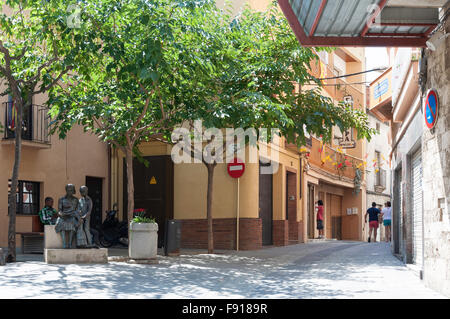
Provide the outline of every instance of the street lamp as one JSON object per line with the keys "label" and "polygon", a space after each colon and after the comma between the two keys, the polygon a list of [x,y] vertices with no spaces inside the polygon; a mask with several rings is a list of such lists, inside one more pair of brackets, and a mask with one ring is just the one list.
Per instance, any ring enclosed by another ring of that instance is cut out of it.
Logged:
{"label": "street lamp", "polygon": [[450,35],[450,33],[448,33],[443,35],[436,40],[435,39],[434,43],[430,40],[426,42],[427,47],[432,51],[436,51],[437,48],[441,43],[443,39]]}

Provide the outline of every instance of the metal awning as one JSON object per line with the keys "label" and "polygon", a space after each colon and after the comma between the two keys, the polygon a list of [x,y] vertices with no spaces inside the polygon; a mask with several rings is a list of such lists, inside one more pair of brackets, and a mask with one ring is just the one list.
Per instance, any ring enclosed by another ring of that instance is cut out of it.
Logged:
{"label": "metal awning", "polygon": [[439,8],[445,5],[448,0],[430,0],[419,3],[415,0],[310,0],[278,0],[280,6],[290,24],[300,43],[305,46],[367,46],[424,47],[429,35],[439,23]]}

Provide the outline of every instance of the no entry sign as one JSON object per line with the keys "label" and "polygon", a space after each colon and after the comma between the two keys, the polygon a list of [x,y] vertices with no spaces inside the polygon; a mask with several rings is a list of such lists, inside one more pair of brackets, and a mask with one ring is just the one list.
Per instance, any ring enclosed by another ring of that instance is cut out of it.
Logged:
{"label": "no entry sign", "polygon": [[233,178],[240,178],[243,174],[245,170],[245,165],[242,160],[238,159],[239,158],[234,158],[234,160],[230,163],[227,164],[227,171],[229,175]]}
{"label": "no entry sign", "polygon": [[427,94],[427,96],[425,102],[425,107],[424,112],[425,122],[428,128],[431,129],[434,127],[437,121],[439,104],[437,92],[433,89],[430,89]]}

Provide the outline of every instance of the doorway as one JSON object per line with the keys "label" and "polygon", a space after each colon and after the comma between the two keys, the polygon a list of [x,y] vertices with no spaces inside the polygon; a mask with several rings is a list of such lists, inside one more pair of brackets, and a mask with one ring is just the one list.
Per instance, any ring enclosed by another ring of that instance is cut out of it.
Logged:
{"label": "doorway", "polygon": [[102,223],[102,205],[103,201],[102,197],[103,191],[103,179],[101,178],[86,176],[86,182],[85,184],[88,188],[88,195],[91,199],[93,205],[90,220],[90,227],[95,229],[99,229]]}
{"label": "doorway", "polygon": [[266,165],[260,162],[259,165],[259,217],[262,223],[262,245],[273,245],[273,180],[273,174],[261,174],[261,167],[266,166],[270,166],[270,163]]}
{"label": "doorway", "polygon": [[339,240],[342,240],[342,197],[337,195],[332,194],[330,197],[330,204],[331,226],[331,238]]}
{"label": "doorway", "polygon": [[299,239],[297,220],[297,174],[293,172],[286,171],[286,219],[288,222],[289,232],[288,239],[295,241]]}
{"label": "doorway", "polygon": [[391,234],[394,247],[394,254],[400,254],[400,250],[401,216],[402,216],[401,212],[402,190],[402,186],[401,179],[402,173],[401,168],[395,170],[394,175],[394,186],[392,216],[392,234]]}
{"label": "doorway", "polygon": [[[135,209],[145,209],[147,217],[155,218],[158,225],[158,247],[162,247],[164,239],[166,221],[174,218],[173,217],[173,163],[170,156],[165,155],[163,156],[149,156],[143,157],[144,163],[133,157],[134,200],[135,202]],[[124,182],[123,193],[124,209],[123,213],[126,221],[127,217],[127,185],[126,164],[124,160]]]}
{"label": "doorway", "polygon": [[310,239],[314,239],[315,228],[315,210],[314,189],[314,185],[308,183],[308,195],[307,193],[308,200],[307,204],[308,210],[308,223],[307,227],[308,237]]}

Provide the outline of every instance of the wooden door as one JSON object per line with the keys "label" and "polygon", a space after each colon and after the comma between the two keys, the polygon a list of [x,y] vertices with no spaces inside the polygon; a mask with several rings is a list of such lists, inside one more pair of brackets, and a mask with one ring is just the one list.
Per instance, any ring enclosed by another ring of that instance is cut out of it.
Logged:
{"label": "wooden door", "polygon": [[307,205],[308,211],[308,219],[307,230],[309,240],[314,238],[315,226],[315,217],[316,219],[315,213],[314,192],[314,187],[313,185],[308,183],[308,192],[307,197],[308,201]]}
{"label": "wooden door", "polygon": [[272,245],[273,241],[273,188],[272,184],[273,180],[273,174],[261,174],[261,168],[264,164],[260,163],[259,176],[259,218],[261,218],[262,224],[262,245]]}
{"label": "wooden door", "polygon": [[325,217],[324,226],[326,231],[325,233],[325,237],[328,238],[332,238],[332,222],[331,205],[332,195],[328,193],[327,192],[326,196],[325,208]]}
{"label": "wooden door", "polygon": [[[134,193],[135,209],[142,208],[146,210],[146,215],[155,219],[158,225],[158,246],[162,247],[164,238],[166,221],[173,218],[173,165],[170,156],[149,156],[144,158],[148,165],[135,158],[133,160]],[[124,162],[124,209],[127,210],[126,179],[126,165]]]}
{"label": "wooden door", "polygon": [[342,197],[340,196],[335,195],[331,195],[331,213],[331,238],[337,239],[340,240],[342,239]]}

